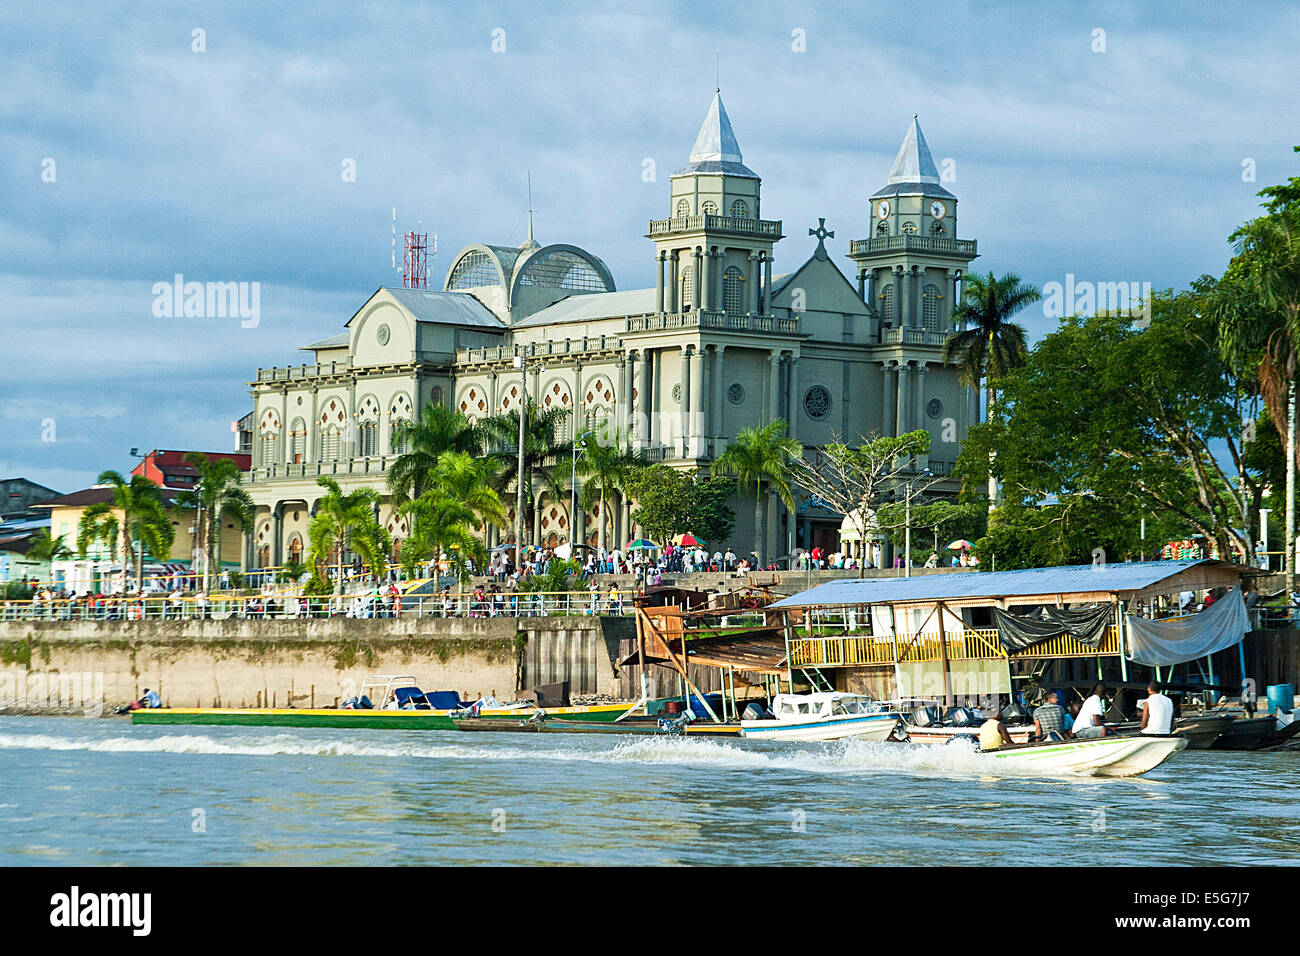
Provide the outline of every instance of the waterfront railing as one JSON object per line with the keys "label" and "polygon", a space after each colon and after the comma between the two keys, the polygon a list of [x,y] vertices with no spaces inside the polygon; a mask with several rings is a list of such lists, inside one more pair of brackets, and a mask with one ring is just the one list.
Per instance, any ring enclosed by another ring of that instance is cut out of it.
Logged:
{"label": "waterfront railing", "polygon": [[109,596],[90,600],[0,601],[0,621],[97,621],[265,619],[284,620],[341,617],[364,618],[456,618],[598,616],[632,616],[634,590],[605,591],[593,594],[589,591],[549,592],[473,592],[390,596],[360,595],[326,596],[310,595],[174,597],[165,596],[123,597]]}

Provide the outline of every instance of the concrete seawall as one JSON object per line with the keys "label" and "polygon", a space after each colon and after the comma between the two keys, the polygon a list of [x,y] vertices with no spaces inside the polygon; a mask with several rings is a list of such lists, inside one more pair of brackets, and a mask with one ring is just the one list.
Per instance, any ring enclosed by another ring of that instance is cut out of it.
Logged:
{"label": "concrete seawall", "polygon": [[13,708],[117,706],[138,698],[146,687],[158,691],[169,706],[329,706],[356,693],[365,678],[375,674],[413,675],[425,690],[452,690],[511,699],[540,684],[569,679],[572,694],[618,693],[616,658],[620,639],[634,634],[632,619],[576,617],[543,618],[251,620],[0,622],[0,705]]}

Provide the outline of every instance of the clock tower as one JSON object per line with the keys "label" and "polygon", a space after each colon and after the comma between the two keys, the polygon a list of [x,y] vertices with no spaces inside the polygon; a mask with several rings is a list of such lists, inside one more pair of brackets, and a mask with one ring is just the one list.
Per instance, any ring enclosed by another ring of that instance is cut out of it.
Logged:
{"label": "clock tower", "polygon": [[940,176],[915,114],[884,186],[870,197],[869,238],[851,242],[849,257],[857,264],[858,291],[878,318],[882,341],[941,346],[952,326],[952,314],[957,301],[960,280],[971,260],[977,257],[976,241],[957,239],[957,198],[941,184]]}

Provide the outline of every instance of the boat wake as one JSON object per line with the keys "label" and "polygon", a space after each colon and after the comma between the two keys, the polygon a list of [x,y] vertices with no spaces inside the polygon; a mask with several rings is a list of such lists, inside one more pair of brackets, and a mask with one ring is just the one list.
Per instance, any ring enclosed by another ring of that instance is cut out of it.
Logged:
{"label": "boat wake", "polygon": [[749,746],[726,741],[655,737],[625,738],[608,747],[608,742],[576,737],[573,747],[546,745],[525,747],[477,739],[469,745],[394,737],[381,743],[368,740],[321,738],[283,732],[279,733],[222,737],[205,734],[124,735],[107,737],[48,734],[0,734],[0,750],[23,749],[141,754],[338,757],[495,761],[571,761],[603,764],[682,765],[726,771],[791,771],[828,774],[868,774],[891,773],[961,776],[1042,777],[1042,772],[998,762],[965,746],[906,745],[848,740],[815,744]]}

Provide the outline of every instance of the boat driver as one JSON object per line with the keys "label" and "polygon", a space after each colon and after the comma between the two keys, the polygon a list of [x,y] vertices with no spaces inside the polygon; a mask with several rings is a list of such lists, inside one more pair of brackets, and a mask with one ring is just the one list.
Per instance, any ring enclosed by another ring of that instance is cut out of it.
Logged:
{"label": "boat driver", "polygon": [[1171,733],[1174,709],[1172,700],[1162,693],[1162,689],[1159,683],[1153,680],[1148,685],[1148,697],[1145,702],[1139,730],[1145,734],[1167,735]]}
{"label": "boat driver", "polygon": [[1001,720],[1001,706],[995,702],[990,709],[986,712],[989,716],[985,723],[981,725],[979,733],[979,744],[982,751],[996,750],[1005,744],[1012,744],[1013,741],[1005,725]]}

